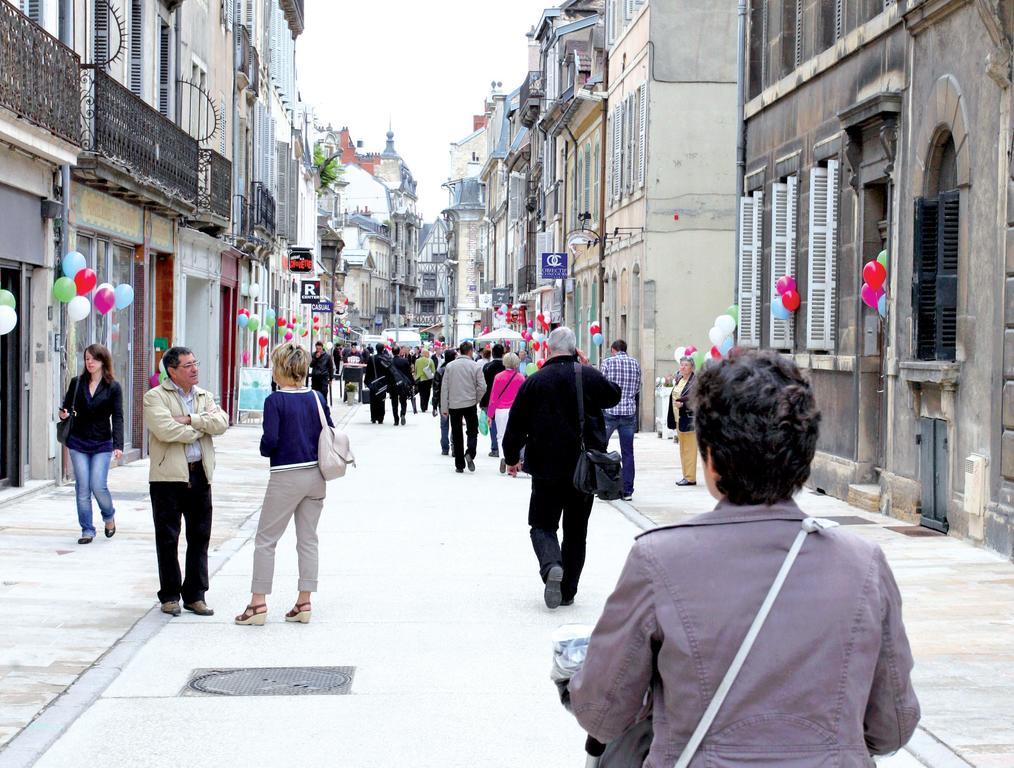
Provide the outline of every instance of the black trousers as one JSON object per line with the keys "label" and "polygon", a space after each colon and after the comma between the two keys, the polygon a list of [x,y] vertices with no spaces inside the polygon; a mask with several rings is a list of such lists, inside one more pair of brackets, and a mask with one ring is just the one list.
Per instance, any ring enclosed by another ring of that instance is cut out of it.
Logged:
{"label": "black trousers", "polygon": [[478,414],[475,405],[469,407],[456,409],[449,409],[453,454],[456,468],[464,469],[466,465],[465,459],[466,443],[462,428],[463,422],[466,428],[467,436],[467,453],[474,459],[477,449],[478,425]]}
{"label": "black trousers", "polygon": [[417,382],[420,399],[421,411],[427,413],[433,382],[432,380],[421,380]]}
{"label": "black trousers", "polygon": [[326,401],[329,393],[330,380],[325,376],[311,376],[311,388],[322,393],[325,397]]}
{"label": "black trousers", "polygon": [[407,397],[403,394],[401,394],[389,387],[389,391],[391,394],[392,411],[395,419],[395,423],[399,424],[399,416],[404,417],[407,412]]}
{"label": "black trousers", "polygon": [[370,401],[370,409],[371,423],[383,423],[385,415],[385,405],[386,393],[379,395],[371,392]]}
{"label": "black trousers", "polygon": [[[162,602],[181,600],[188,604],[205,599],[205,594],[209,587],[208,550],[212,526],[212,494],[202,466],[197,462],[190,468],[190,482],[151,482],[150,487],[160,585],[157,598]],[[181,531],[181,518],[186,526],[186,540],[185,577],[181,579],[178,551],[178,542]]]}
{"label": "black trousers", "polygon": [[[539,562],[540,574],[544,582],[550,569],[554,566],[562,566],[564,573],[561,589],[563,600],[569,600],[575,596],[585,561],[587,528],[594,497],[577,491],[568,479],[555,480],[533,478],[528,521],[531,528],[530,534],[534,550]],[[557,535],[562,516],[563,531],[562,548]]]}

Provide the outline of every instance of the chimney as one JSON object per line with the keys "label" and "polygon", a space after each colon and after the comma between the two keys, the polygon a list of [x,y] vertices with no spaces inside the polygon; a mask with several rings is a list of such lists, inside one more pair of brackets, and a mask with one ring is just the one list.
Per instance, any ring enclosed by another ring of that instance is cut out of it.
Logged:
{"label": "chimney", "polygon": [[488,123],[488,117],[485,115],[473,115],[473,131],[475,131],[486,127]]}

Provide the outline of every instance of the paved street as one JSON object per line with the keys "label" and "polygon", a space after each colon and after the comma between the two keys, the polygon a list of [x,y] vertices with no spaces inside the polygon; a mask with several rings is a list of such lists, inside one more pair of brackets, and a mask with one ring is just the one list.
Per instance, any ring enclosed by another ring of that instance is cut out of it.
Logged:
{"label": "paved street", "polygon": [[[35,748],[59,737],[36,764],[44,768],[81,765],[83,754],[95,765],[134,765],[140,748],[149,766],[213,766],[247,762],[390,768],[410,758],[415,766],[561,766],[582,764],[582,733],[557,702],[549,679],[549,634],[563,622],[593,622],[619,571],[642,511],[659,522],[711,506],[703,488],[675,490],[675,446],[648,433],[638,436],[639,474],[634,506],[596,503],[590,531],[588,565],[576,606],[551,612],[545,608],[525,525],[528,482],[499,476],[495,461],[481,454],[476,475],[457,476],[437,446],[437,421],[428,415],[410,416],[408,427],[370,426],[367,409],[354,411],[349,430],[359,466],[331,485],[321,525],[321,583],[309,626],[282,622],[295,594],[295,552],[291,529],[279,546],[269,623],[263,628],[232,625],[248,596],[256,508],[266,479],[266,463],[256,454],[257,426],[232,428],[222,442],[216,486],[216,557],[224,562],[207,597],[217,616],[168,618],[150,610],[155,577],[147,500],[124,495],[146,474],[143,462],[111,473],[123,502],[118,537],[77,549],[70,488],[0,510],[3,568],[0,703],[8,736],[127,632],[126,638],[0,756],[0,765],[29,765]],[[880,764],[894,767],[959,765],[1010,766],[1014,740],[1012,650],[1014,646],[1014,571],[1004,560],[946,537],[914,538],[889,529],[899,524],[806,492],[802,504],[814,514],[859,517],[853,530],[881,541],[898,575],[917,661],[916,682],[924,710],[924,728],[913,747],[922,760],[905,753]],[[295,666],[355,666],[351,695],[230,698],[181,695],[195,668]],[[62,717],[99,695],[61,736]],[[963,761],[933,739],[952,745]]]}

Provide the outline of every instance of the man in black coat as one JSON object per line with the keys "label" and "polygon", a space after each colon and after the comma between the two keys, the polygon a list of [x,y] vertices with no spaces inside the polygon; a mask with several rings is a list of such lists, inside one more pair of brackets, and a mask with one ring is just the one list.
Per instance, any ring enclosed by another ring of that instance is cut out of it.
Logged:
{"label": "man in black coat", "polygon": [[[494,377],[505,369],[503,358],[506,350],[502,344],[497,343],[492,346],[492,359],[483,366],[483,374],[486,384],[486,390],[479,404],[482,411],[487,410]],[[495,421],[489,420],[489,433],[491,441],[491,449],[488,455],[492,457],[499,457],[498,436]]]}
{"label": "man in black coat", "polygon": [[366,385],[370,390],[370,405],[371,423],[383,424],[385,415],[385,399],[387,394],[390,359],[387,355],[383,343],[377,342],[376,347],[376,353],[370,356],[367,361],[366,376]]}
{"label": "man in black coat", "polygon": [[315,351],[312,357],[309,373],[312,389],[319,391],[327,401],[330,390],[330,384],[334,377],[334,363],[332,357],[325,351],[323,343],[319,341],[315,343]]}
{"label": "man in black coat", "polygon": [[[513,404],[506,432],[501,441],[504,457],[512,475],[520,470],[520,450],[525,449],[524,470],[533,476],[529,512],[530,534],[544,586],[544,600],[550,609],[573,603],[585,558],[587,526],[594,497],[574,488],[573,477],[580,452],[579,425],[575,368],[579,358],[574,331],[562,326],[551,331],[546,343],[550,356],[541,370],[526,379]],[[587,449],[607,450],[603,409],[617,405],[622,390],[591,366],[581,365],[585,417],[584,440]],[[562,516],[563,548],[557,536]]]}

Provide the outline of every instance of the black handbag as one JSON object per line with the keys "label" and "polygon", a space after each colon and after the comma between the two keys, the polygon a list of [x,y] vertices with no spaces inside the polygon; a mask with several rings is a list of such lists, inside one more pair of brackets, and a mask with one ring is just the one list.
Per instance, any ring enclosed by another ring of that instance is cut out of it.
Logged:
{"label": "black handbag", "polygon": [[604,501],[616,500],[622,498],[623,484],[620,453],[614,452],[607,452],[586,448],[584,437],[585,416],[581,365],[575,362],[575,376],[577,395],[579,422],[579,437],[580,451],[573,478],[574,487],[580,492],[593,495]]}
{"label": "black handbag", "polygon": [[71,433],[73,423],[76,413],[75,409],[77,397],[79,389],[81,376],[78,376],[75,383],[74,394],[69,413],[67,418],[58,422],[57,427],[57,439],[59,443],[65,445]]}

